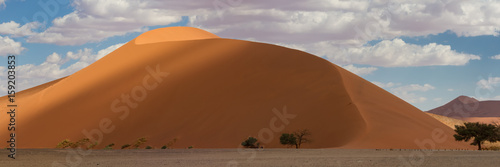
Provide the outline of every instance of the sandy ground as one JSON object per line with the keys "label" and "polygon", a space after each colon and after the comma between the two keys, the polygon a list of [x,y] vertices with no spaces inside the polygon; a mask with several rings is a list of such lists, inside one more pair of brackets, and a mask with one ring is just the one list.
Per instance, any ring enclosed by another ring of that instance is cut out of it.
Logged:
{"label": "sandy ground", "polygon": [[7,154],[6,150],[0,151],[0,153],[6,155],[0,158],[0,166],[104,166],[102,167],[115,166],[125,167],[132,166],[249,166],[365,166],[474,166],[498,166],[500,163],[500,151],[461,151],[439,150],[428,151],[414,150],[364,150],[342,149],[265,149],[261,150],[215,149],[180,149],[162,150],[158,149],[148,150],[93,150],[86,156],[76,155],[70,150],[42,149],[24,149],[18,151],[18,155],[16,160],[7,159]]}

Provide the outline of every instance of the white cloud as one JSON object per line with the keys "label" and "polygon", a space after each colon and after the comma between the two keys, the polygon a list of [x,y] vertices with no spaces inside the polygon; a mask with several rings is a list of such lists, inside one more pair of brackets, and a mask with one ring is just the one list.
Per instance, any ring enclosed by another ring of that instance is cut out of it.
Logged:
{"label": "white cloud", "polygon": [[395,83],[391,82],[385,83],[373,81],[372,83],[373,83],[378,86],[382,88],[393,88],[391,87],[402,85],[399,83]]}
{"label": "white cloud", "polygon": [[500,96],[498,96],[498,90],[497,90],[500,85],[500,77],[493,77],[491,76],[486,79],[482,79],[477,82],[476,83],[477,87],[475,91],[475,94],[477,99],[482,101],[489,100],[500,100]]}
{"label": "white cloud", "polygon": [[491,59],[493,59],[500,60],[500,55],[495,55],[497,56],[492,56]]}
{"label": "white cloud", "polygon": [[355,74],[360,75],[367,75],[372,73],[378,69],[374,67],[357,67],[351,64],[352,65],[343,66],[341,67]]}
{"label": "white cloud", "polygon": [[28,23],[22,26],[20,24],[13,21],[9,21],[11,22],[5,22],[0,24],[0,34],[4,34],[11,35],[15,37],[26,36],[32,35],[36,34],[31,30],[38,28],[40,24],[38,22],[34,22]]}
{"label": "white cloud", "polygon": [[426,84],[422,85],[418,84],[402,85],[401,83],[393,83],[391,82],[387,83],[375,82],[371,82],[373,83],[380,87],[385,89],[390,92],[402,99],[410,103],[414,104],[421,103],[427,101],[427,98],[423,97],[418,94],[418,92],[426,92],[430,90],[434,90],[436,88],[430,84]]}
{"label": "white cloud", "polygon": [[410,84],[412,85],[407,85],[391,89],[396,92],[410,92],[417,91],[424,92],[435,89],[436,88],[429,84],[420,85],[418,84]]}
{"label": "white cloud", "polygon": [[476,84],[478,87],[482,89],[495,90],[494,87],[500,86],[500,77],[490,77],[487,79],[483,79],[479,80]]}
{"label": "white cloud", "polygon": [[416,84],[412,84],[410,85],[409,85],[398,87],[391,89],[391,93],[392,91],[395,95],[408,102],[414,104],[425,102],[427,99],[427,98],[420,96],[414,92],[424,92],[435,89],[436,88],[431,85],[427,84],[421,85]]}
{"label": "white cloud", "polygon": [[452,92],[455,90],[453,89],[449,88],[451,89],[447,89],[447,91]]}
{"label": "white cloud", "polygon": [[243,39],[253,39],[273,43],[285,43],[290,45],[307,44],[326,44],[330,47],[361,46],[368,41],[382,39],[391,39],[401,36],[418,36],[441,33],[450,30],[461,36],[498,35],[500,24],[499,14],[500,2],[496,1],[449,1],[421,0],[400,1],[332,0],[314,0],[292,1],[286,0],[264,1],[229,1],[221,0],[209,1],[187,0],[154,0],[146,1],[124,0],[116,1],[94,0],[75,0],[73,5],[77,10],[53,21],[54,25],[43,32],[32,37],[27,40],[31,42],[52,43],[63,45],[73,45],[102,40],[112,36],[123,35],[127,33],[144,31],[144,26],[166,25],[181,20],[181,16],[188,16],[190,26],[203,28],[223,37]]}
{"label": "white cloud", "polygon": [[4,37],[0,36],[0,56],[5,56],[13,54],[16,55],[18,55],[26,48],[22,47],[22,46],[20,42],[16,42],[12,39],[8,37]]}
{"label": "white cloud", "polygon": [[[75,52],[68,52],[65,57],[64,57],[57,53],[53,53],[46,58],[46,61],[38,65],[28,64],[20,65],[16,67],[19,88],[16,89],[22,90],[36,86],[50,81],[70,75],[86,67],[106,55],[115,50],[123,45],[123,44],[117,44],[101,50],[96,53],[89,49],[86,48],[74,53]],[[6,92],[6,87],[4,78],[0,78],[0,91]],[[79,60],[76,63],[72,64],[65,68],[61,66],[71,59]],[[0,70],[2,74],[6,73],[6,68],[0,66]]]}
{"label": "white cloud", "polygon": [[166,25],[181,21],[181,13],[171,10],[167,8],[163,9],[150,6],[150,2],[146,2],[131,0],[110,1],[104,0],[75,0],[73,4],[77,10],[62,17],[56,18],[53,22],[53,26],[40,33],[29,37],[26,41],[37,43],[52,43],[60,45],[78,45],[90,42],[97,42],[110,37],[124,35],[133,32],[143,32],[148,30],[145,26]]}
{"label": "white cloud", "polygon": [[[429,0],[391,1],[361,1],[321,0],[289,1],[279,0],[274,2],[260,1],[243,1],[240,6],[229,7],[219,15],[211,13],[201,13],[190,17],[192,25],[215,30],[222,36],[228,36],[242,38],[247,38],[251,37],[272,42],[283,42],[290,39],[299,39],[308,43],[321,41],[340,40],[346,43],[352,39],[361,39],[361,42],[351,41],[358,44],[362,44],[367,41],[382,38],[388,39],[400,36],[418,36],[439,33],[450,30],[461,36],[494,35],[498,35],[498,28],[500,23],[497,17],[500,12],[496,9],[500,5],[499,1],[433,1]],[[240,33],[244,31],[253,33]]]}
{"label": "white cloud", "polygon": [[0,0],[0,8],[2,8],[6,6],[5,1],[7,0]]}
{"label": "white cloud", "polygon": [[494,96],[496,97],[492,97],[488,98],[486,97],[482,97],[476,98],[480,101],[489,101],[493,100],[496,101],[500,101],[500,96]]}
{"label": "white cloud", "polygon": [[405,43],[402,39],[394,39],[392,40],[385,40],[380,42],[373,46],[369,46],[354,48],[343,49],[338,52],[332,52],[327,55],[328,59],[335,63],[344,64],[352,63],[359,64],[365,64],[377,66],[392,67],[424,66],[439,65],[465,65],[471,60],[479,60],[481,57],[474,55],[454,52],[449,45],[441,45],[433,43],[423,46]]}

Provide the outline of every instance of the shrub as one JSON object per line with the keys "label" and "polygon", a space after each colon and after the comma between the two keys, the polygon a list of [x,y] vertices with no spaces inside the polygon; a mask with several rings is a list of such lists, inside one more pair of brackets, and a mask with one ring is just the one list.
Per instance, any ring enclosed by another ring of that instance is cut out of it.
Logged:
{"label": "shrub", "polygon": [[122,145],[121,149],[123,149],[127,148],[131,146],[130,144],[124,144],[126,145]]}
{"label": "shrub", "polygon": [[146,146],[145,149],[152,149],[154,147],[150,146]]}
{"label": "shrub", "polygon": [[193,146],[189,146],[188,149],[190,149],[195,148]]}
{"label": "shrub", "polygon": [[98,145],[98,142],[94,142],[94,143],[88,145],[87,149],[91,149]]}
{"label": "shrub", "polygon": [[140,146],[141,145],[147,142],[147,139],[144,137],[140,138],[133,144],[134,149],[135,148],[139,148]]}
{"label": "shrub", "polygon": [[106,148],[103,149],[109,149],[107,150],[112,149],[114,149],[112,147],[116,144],[112,143],[110,144],[104,147]]}
{"label": "shrub", "polygon": [[249,137],[249,138],[242,142],[241,145],[245,147],[246,148],[258,148],[260,144],[261,143],[256,142],[258,141],[257,139],[253,137]]}
{"label": "shrub", "polygon": [[170,141],[165,145],[167,149],[168,148],[173,148],[173,145],[176,143],[177,139],[178,138],[175,138]]}
{"label": "shrub", "polygon": [[165,145],[161,147],[161,149],[165,149],[169,148]]}
{"label": "shrub", "polygon": [[489,146],[491,147],[486,147],[482,149],[484,150],[489,150],[500,151],[500,146]]}
{"label": "shrub", "polygon": [[74,144],[68,139],[66,139],[57,144],[56,148],[67,148],[72,146]]}

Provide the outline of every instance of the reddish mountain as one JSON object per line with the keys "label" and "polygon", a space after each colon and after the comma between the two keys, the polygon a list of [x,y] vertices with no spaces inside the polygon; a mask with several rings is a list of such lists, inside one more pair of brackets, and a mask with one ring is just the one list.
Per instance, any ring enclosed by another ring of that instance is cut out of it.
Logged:
{"label": "reddish mountain", "polygon": [[444,105],[428,111],[426,112],[430,113],[464,120],[465,118],[476,117],[500,117],[500,101],[479,101],[473,98],[465,96],[461,96],[457,98]]}

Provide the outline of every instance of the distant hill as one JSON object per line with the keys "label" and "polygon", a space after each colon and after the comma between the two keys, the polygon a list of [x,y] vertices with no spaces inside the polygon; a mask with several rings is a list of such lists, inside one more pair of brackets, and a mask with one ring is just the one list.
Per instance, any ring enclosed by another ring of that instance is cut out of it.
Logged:
{"label": "distant hill", "polygon": [[473,98],[465,96],[459,96],[459,97],[442,106],[436,108],[431,110],[427,111],[429,113],[455,118],[463,120],[467,118],[474,117],[500,117],[500,101],[479,101]]}

